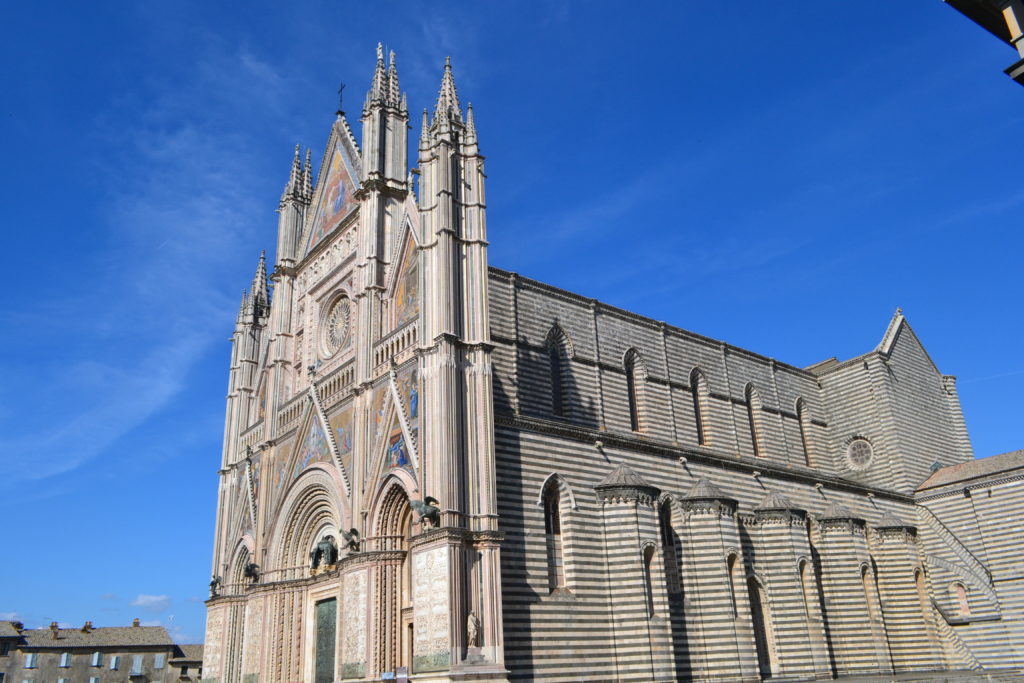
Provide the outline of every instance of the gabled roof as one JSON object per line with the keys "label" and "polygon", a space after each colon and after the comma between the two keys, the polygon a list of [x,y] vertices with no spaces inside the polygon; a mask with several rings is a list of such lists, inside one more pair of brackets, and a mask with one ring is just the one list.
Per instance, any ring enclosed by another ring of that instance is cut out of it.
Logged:
{"label": "gabled roof", "polygon": [[949,485],[1013,470],[1024,468],[1024,449],[980,459],[969,461],[938,469],[919,486],[917,491]]}
{"label": "gabled roof", "polygon": [[76,647],[143,647],[148,646],[173,647],[174,643],[164,627],[160,626],[154,627],[131,626],[127,627],[102,627],[83,632],[81,628],[57,628],[57,637],[54,638],[51,629],[25,629],[21,634],[25,642],[25,647],[32,648],[61,649]]}
{"label": "gabled roof", "polygon": [[14,625],[14,622],[8,621],[0,621],[0,638],[20,637],[20,633]]}
{"label": "gabled roof", "polygon": [[189,664],[202,664],[204,644],[184,644],[177,646],[175,655],[169,661],[170,664],[178,666]]}

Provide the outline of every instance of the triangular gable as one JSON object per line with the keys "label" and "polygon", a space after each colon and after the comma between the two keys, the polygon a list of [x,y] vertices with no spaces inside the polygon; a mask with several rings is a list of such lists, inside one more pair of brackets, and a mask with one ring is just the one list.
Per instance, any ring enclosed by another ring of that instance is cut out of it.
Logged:
{"label": "triangular gable", "polygon": [[377,389],[374,398],[373,429],[374,433],[371,466],[367,468],[364,484],[372,477],[379,479],[398,467],[404,469],[414,476],[418,465],[417,445],[418,431],[418,416],[415,422],[410,421],[408,410],[403,407],[406,395],[410,396],[413,407],[412,411],[418,415],[418,387],[414,388],[418,374],[414,371],[405,376],[405,383],[399,388],[394,372],[389,376],[388,380]]}
{"label": "triangular gable", "polygon": [[284,494],[290,485],[305,469],[314,464],[330,462],[332,458],[324,427],[318,413],[312,402],[308,400],[301,427],[297,433],[297,437],[291,444],[280,449],[273,470],[269,470],[267,474],[272,474],[272,479],[267,481],[273,485],[272,495],[274,508],[283,500]]}
{"label": "triangular gable", "polygon": [[908,337],[907,342],[917,347],[937,373],[942,374],[916,335],[900,309],[898,307],[891,320],[883,337],[876,350],[887,358],[891,356],[899,340],[903,337]]}
{"label": "triangular gable", "polygon": [[319,174],[312,204],[313,208],[308,217],[302,240],[302,254],[306,254],[318,244],[358,207],[358,202],[353,195],[360,186],[362,172],[359,152],[345,118],[339,116],[332,128]]}
{"label": "triangular gable", "polygon": [[419,316],[421,299],[420,284],[420,258],[410,231],[410,235],[406,239],[397,267],[393,269],[389,290],[392,298],[393,314],[391,318],[395,328],[399,327]]}
{"label": "triangular gable", "polygon": [[347,479],[352,482],[352,462],[354,450],[354,404],[350,403],[330,417],[328,421],[335,446]]}

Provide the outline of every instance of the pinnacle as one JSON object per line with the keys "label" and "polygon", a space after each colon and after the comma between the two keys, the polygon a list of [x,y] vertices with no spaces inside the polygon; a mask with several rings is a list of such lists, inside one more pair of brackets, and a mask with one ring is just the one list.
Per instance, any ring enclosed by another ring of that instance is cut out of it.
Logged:
{"label": "pinnacle", "polygon": [[312,196],[312,181],[311,158],[311,149],[307,147],[303,175],[303,195],[307,202],[311,200]]}
{"label": "pinnacle", "polygon": [[269,303],[269,292],[267,279],[265,255],[265,250],[261,250],[261,253],[252,285],[251,303],[257,306],[267,306]]}
{"label": "pinnacle", "polygon": [[466,121],[467,130],[466,137],[468,142],[476,142],[477,135],[472,104],[470,102],[467,106]]}
{"label": "pinnacle", "polygon": [[434,114],[435,123],[442,118],[461,122],[461,110],[457,95],[457,91],[451,66],[450,57],[447,57],[445,64],[444,71]]}

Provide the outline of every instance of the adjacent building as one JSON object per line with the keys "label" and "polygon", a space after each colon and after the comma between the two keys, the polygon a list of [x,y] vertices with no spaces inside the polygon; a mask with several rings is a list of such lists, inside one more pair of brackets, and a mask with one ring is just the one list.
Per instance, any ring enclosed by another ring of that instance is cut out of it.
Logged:
{"label": "adjacent building", "polygon": [[963,679],[1010,676],[1021,666],[1020,583],[1011,565],[1022,556],[997,517],[967,517],[963,501],[946,502],[942,472],[967,472],[975,463],[953,377],[938,369],[900,310],[892,316],[876,347],[855,358],[800,367],[489,266],[484,163],[472,107],[462,108],[450,62],[444,65],[437,102],[420,120],[416,169],[408,165],[409,106],[394,61],[380,51],[362,111],[362,146],[339,110],[315,182],[311,160],[296,153],[282,198],[273,273],[262,256],[237,314],[232,348],[203,676],[219,683],[370,681],[409,677],[421,681],[744,681],[959,672]]}
{"label": "adjacent building", "polygon": [[1017,82],[1024,86],[1024,3],[1020,0],[943,0],[950,5],[1017,51],[1019,59],[1009,66],[1003,71]]}
{"label": "adjacent building", "polygon": [[137,618],[131,627],[93,627],[89,621],[80,628],[60,628],[55,621],[47,629],[25,629],[20,622],[0,621],[0,683],[140,683],[153,682],[167,683],[191,681],[198,683],[201,669],[202,645],[177,646],[163,627],[142,627]]}

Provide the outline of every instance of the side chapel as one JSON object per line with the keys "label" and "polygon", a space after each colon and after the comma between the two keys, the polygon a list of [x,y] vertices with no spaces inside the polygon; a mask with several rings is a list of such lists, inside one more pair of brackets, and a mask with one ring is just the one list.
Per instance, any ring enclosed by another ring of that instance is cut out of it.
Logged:
{"label": "side chapel", "polygon": [[303,165],[298,148],[282,198],[272,275],[261,255],[251,289],[244,293],[234,330],[204,660],[204,679],[224,683],[372,681],[405,676],[418,681],[563,680],[624,681],[808,679],[937,670],[1004,671],[1022,664],[1021,600],[1008,599],[976,552],[914,496],[918,486],[933,473],[974,461],[953,378],[939,372],[899,310],[876,348],[847,362],[830,359],[803,369],[488,266],[484,175],[472,106],[461,109],[450,62],[445,64],[434,113],[423,112],[416,170],[408,166],[409,109],[395,66],[379,51],[362,113],[361,147],[340,110],[331,128],[316,183],[308,151]]}

